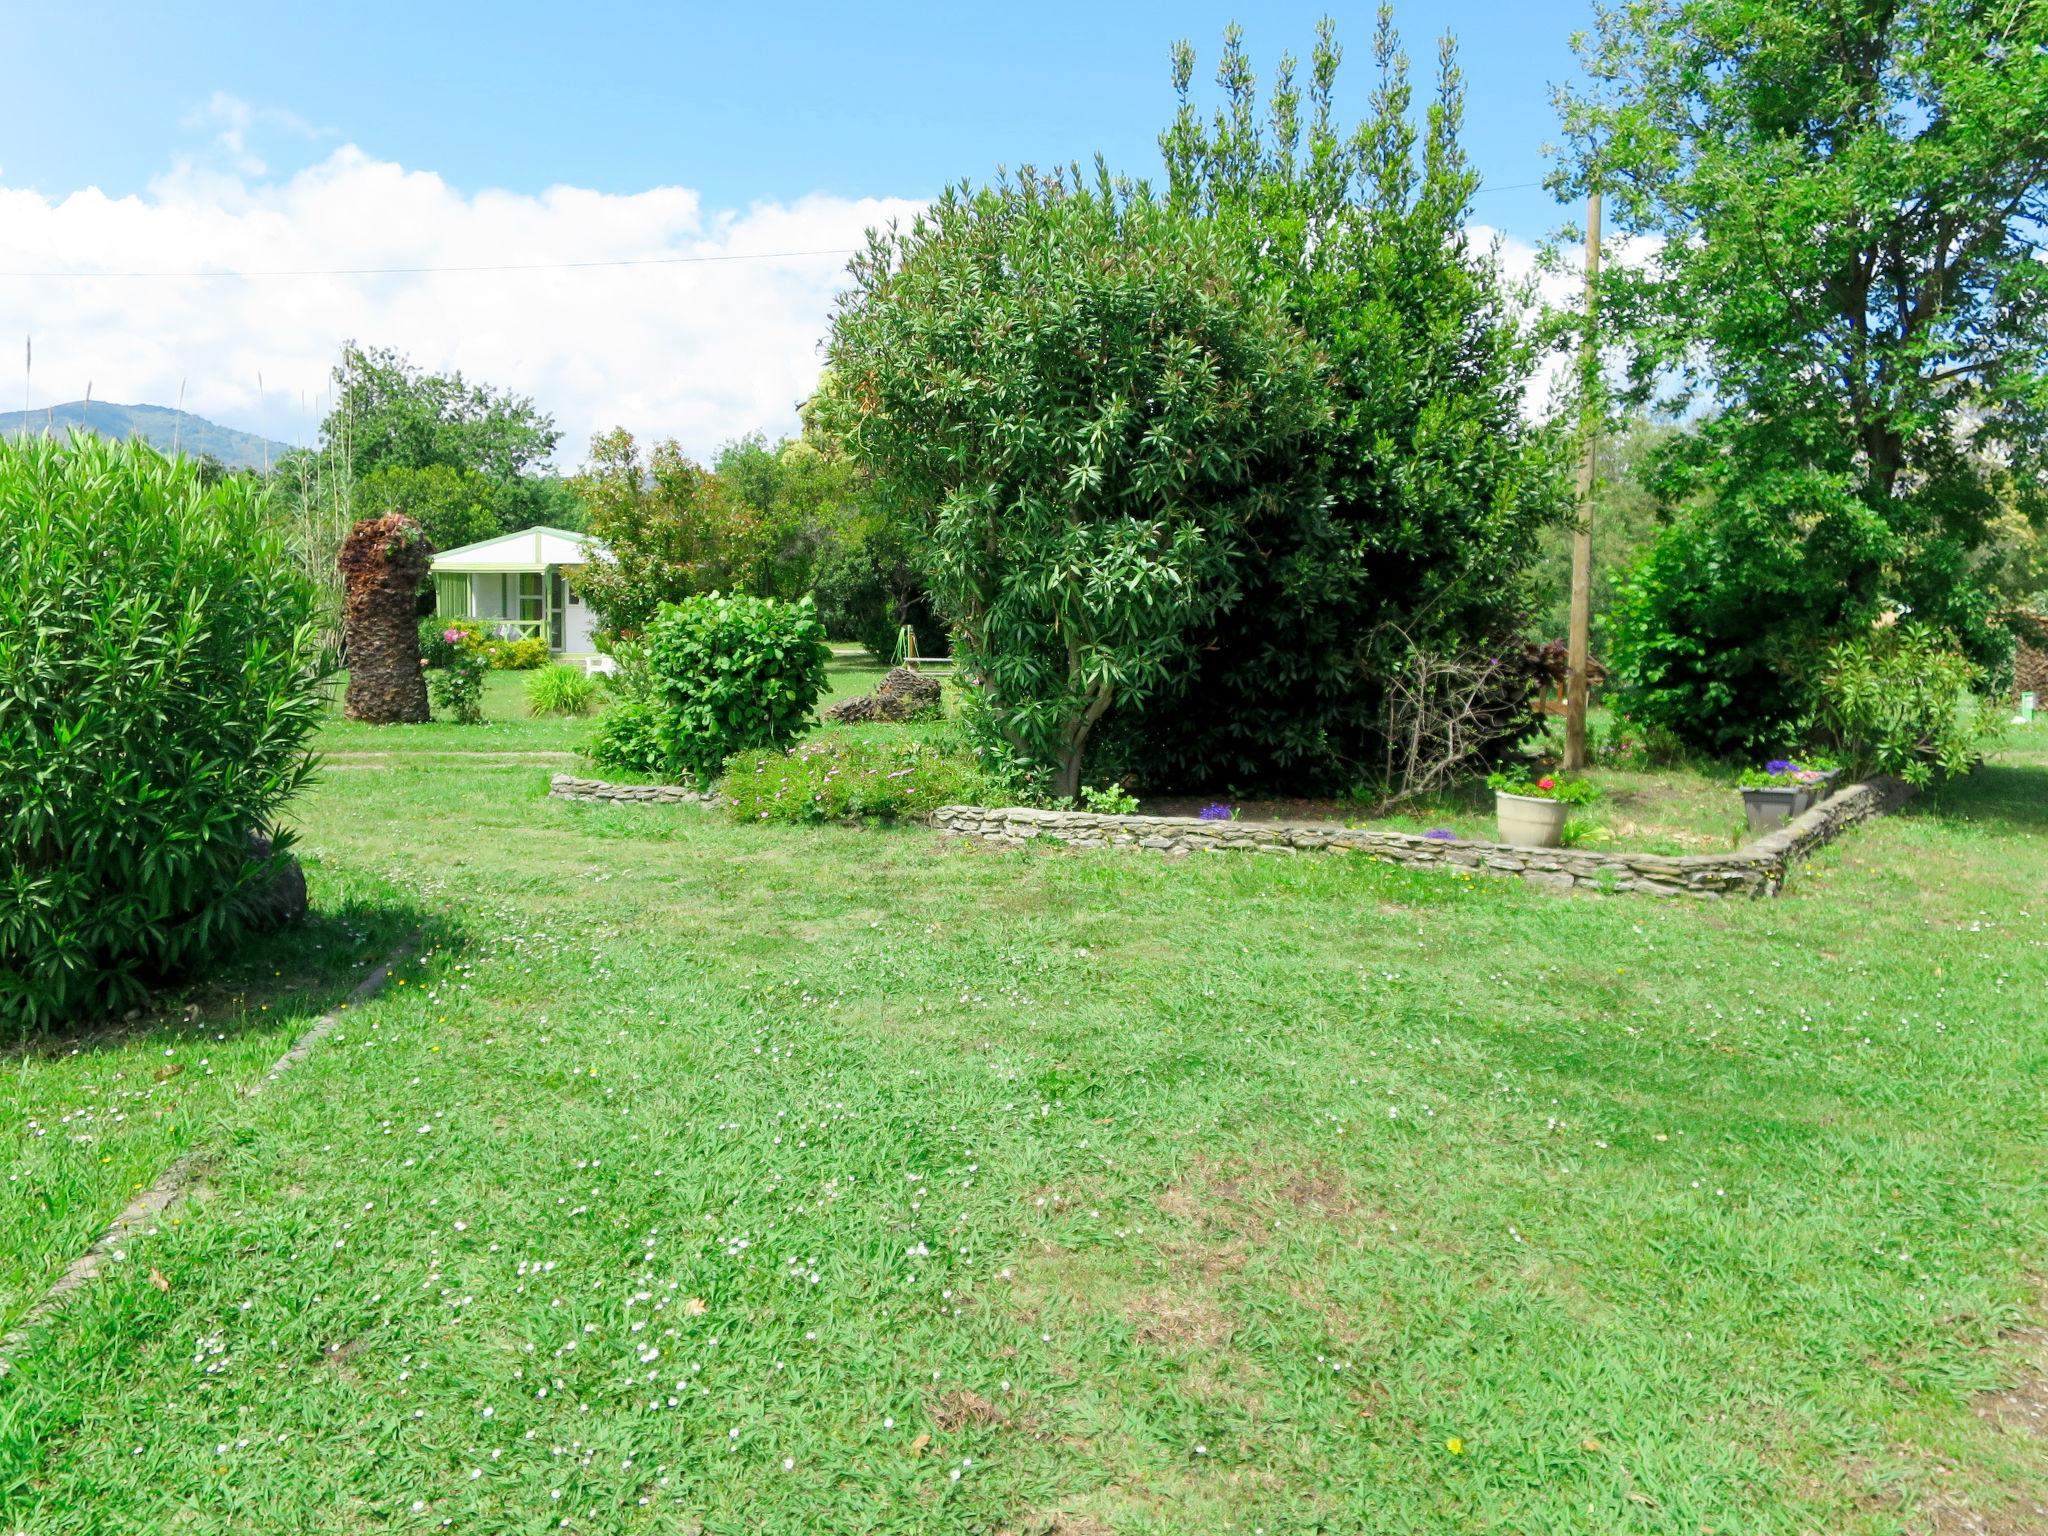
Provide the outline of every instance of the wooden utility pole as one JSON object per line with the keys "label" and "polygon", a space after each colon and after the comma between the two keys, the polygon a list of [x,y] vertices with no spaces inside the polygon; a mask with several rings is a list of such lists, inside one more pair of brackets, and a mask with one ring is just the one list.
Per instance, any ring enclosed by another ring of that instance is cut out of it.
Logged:
{"label": "wooden utility pole", "polygon": [[1572,578],[1569,623],[1564,769],[1582,772],[1588,765],[1587,722],[1589,690],[1592,541],[1599,419],[1597,395],[1596,285],[1601,247],[1601,194],[1596,187],[1588,196],[1585,266],[1586,317],[1582,351],[1582,456],[1578,480],[1578,515],[1572,542]]}

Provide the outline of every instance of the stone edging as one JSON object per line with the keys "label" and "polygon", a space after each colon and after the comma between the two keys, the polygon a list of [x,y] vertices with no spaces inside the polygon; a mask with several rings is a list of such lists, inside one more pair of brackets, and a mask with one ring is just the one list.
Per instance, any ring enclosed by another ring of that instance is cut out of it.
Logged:
{"label": "stone edging", "polygon": [[940,807],[930,821],[942,834],[1016,847],[1034,840],[1054,840],[1078,847],[1140,848],[1169,854],[1240,851],[1286,854],[1332,850],[1361,852],[1394,864],[1514,876],[1543,887],[1720,899],[1729,895],[1772,896],[1781,890],[1789,864],[1812,853],[1843,829],[1891,809],[1911,792],[1896,780],[1880,779],[1847,787],[1774,832],[1728,853],[1677,856],[1529,848],[1480,841],[1430,839],[1418,835],[1330,824],[1226,822],[1187,817],[1129,816],[1016,808]]}
{"label": "stone edging", "polygon": [[550,780],[550,796],[557,799],[615,803],[714,803],[716,795],[694,791],[683,786],[662,784],[624,785],[556,773]]}
{"label": "stone edging", "polygon": [[[65,1296],[96,1279],[108,1257],[119,1258],[120,1248],[144,1223],[164,1214],[190,1191],[192,1172],[201,1154],[197,1149],[173,1161],[148,1188],[130,1200],[99,1237],[48,1286],[41,1296],[0,1343],[0,1379],[14,1371],[14,1356],[37,1328],[50,1319]],[[346,1010],[370,1000],[382,990],[394,968],[415,953],[423,935],[417,929],[398,943],[385,960],[359,982],[344,1002],[322,1014],[257,1081],[238,1092],[237,1099],[252,1098],[309,1055],[315,1044],[339,1024]]]}

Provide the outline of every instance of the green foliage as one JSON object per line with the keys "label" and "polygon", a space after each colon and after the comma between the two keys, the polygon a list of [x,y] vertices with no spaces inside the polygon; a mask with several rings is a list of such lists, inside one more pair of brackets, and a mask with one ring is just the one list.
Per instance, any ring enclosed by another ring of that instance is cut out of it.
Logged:
{"label": "green foliage", "polygon": [[751,748],[784,746],[807,725],[824,684],[828,649],[810,601],[791,604],[758,597],[713,593],[661,607],[637,644],[622,651],[617,704],[602,718],[590,749],[595,760],[674,780],[687,775],[708,784],[731,754]]}
{"label": "green foliage", "polygon": [[1284,59],[1264,110],[1236,29],[1228,30],[1217,76],[1224,102],[1206,124],[1189,94],[1196,60],[1188,44],[1174,50],[1174,81],[1182,107],[1161,140],[1175,205],[1213,222],[1326,362],[1332,406],[1307,449],[1323,480],[1321,496],[1270,498],[1250,521],[1241,595],[1209,624],[1185,695],[1144,712],[1133,735],[1151,777],[1190,785],[1282,780],[1350,784],[1383,757],[1386,679],[1414,651],[1451,655],[1521,634],[1533,604],[1540,533],[1567,505],[1555,435],[1525,422],[1520,403],[1536,364],[1534,340],[1494,256],[1467,231],[1479,178],[1459,146],[1465,88],[1447,39],[1439,54],[1436,98],[1416,114],[1404,56],[1383,7],[1373,48],[1377,76],[1364,119],[1347,131],[1333,115],[1340,54],[1331,22],[1320,26],[1304,88]]}
{"label": "green foliage", "polygon": [[1121,785],[1111,783],[1103,786],[1083,786],[1079,797],[1082,808],[1097,814],[1120,815],[1137,814],[1139,807],[1139,800]]}
{"label": "green foliage", "polygon": [[[1660,502],[1652,482],[1658,460],[1684,429],[1637,412],[1626,416],[1612,436],[1600,446],[1598,483],[1595,492],[1591,612],[1594,653],[1604,657],[1608,651],[1612,612],[1618,598],[1618,582],[1645,559],[1660,533]],[[1544,528],[1534,574],[1538,599],[1530,628],[1546,639],[1561,639],[1568,635],[1571,580],[1572,518]]]}
{"label": "green foliage", "polygon": [[879,662],[898,662],[902,631],[909,627],[921,656],[941,656],[949,653],[948,630],[935,611],[921,564],[913,552],[917,533],[903,521],[872,514],[848,522],[820,555],[813,582],[813,595],[828,635],[860,642]]}
{"label": "green foliage", "polygon": [[524,692],[528,716],[581,716],[589,714],[595,706],[599,690],[596,681],[579,667],[561,664],[542,667],[527,679]]}
{"label": "green foliage", "polygon": [[1894,601],[1952,637],[1974,663],[1996,667],[2006,654],[1974,556],[2003,508],[2039,516],[2048,475],[2048,268],[2037,258],[2048,205],[2048,11],[1943,0],[1846,8],[1817,0],[1631,0],[1604,10],[1581,51],[1590,86],[1565,98],[1566,160],[1555,179],[1560,192],[1603,186],[1614,223],[1634,240],[1601,276],[1602,332],[1624,352],[1636,403],[1678,389],[1673,405],[1710,398],[1717,411],[1674,447],[1661,474],[1664,500],[1692,508],[1654,554],[1653,589],[1619,610],[1640,707],[1696,745],[1718,750],[1767,742],[1807,705],[1796,676],[1823,646],[1859,633]]}
{"label": "green foliage", "polygon": [[1593,781],[1581,778],[1570,778],[1522,769],[1492,772],[1486,779],[1487,787],[1499,793],[1558,801],[1568,805],[1581,806],[1589,804],[1599,796],[1599,788]]}
{"label": "green foliage", "polygon": [[423,466],[388,465],[362,477],[353,491],[357,516],[376,516],[395,511],[411,517],[420,524],[436,551],[447,551],[488,539],[509,530],[500,517],[492,484],[476,470],[443,464]]}
{"label": "green foliage", "polygon": [[1054,794],[1075,793],[1091,728],[1116,701],[1138,705],[1188,672],[1200,630],[1237,596],[1249,523],[1279,503],[1318,495],[1302,476],[1309,439],[1325,408],[1316,358],[1266,298],[1242,253],[1208,226],[1102,174],[1096,186],[1029,172],[988,190],[949,189],[906,232],[872,233],[834,323],[830,409],[849,447],[894,505],[929,508],[928,567],[981,707],[970,713],[1001,745],[1050,779]]}
{"label": "green foliage", "polygon": [[490,668],[489,651],[490,644],[477,624],[448,620],[428,638],[423,631],[422,657],[429,668],[428,689],[435,707],[449,711],[458,724],[478,724],[483,720],[482,701],[485,675]]}
{"label": "green foliage", "polygon": [[1929,625],[1894,623],[1831,646],[1819,671],[1815,725],[1857,774],[1883,772],[1923,786],[1938,776],[1956,776],[1975,767],[1998,727],[1996,710],[1979,706],[1974,694],[1984,675],[1947,636]]}
{"label": "green foliage", "polygon": [[1805,514],[1802,503],[1786,506],[1745,497],[1719,506],[1683,511],[1661,532],[1637,568],[1617,581],[1608,657],[1617,692],[1639,727],[1668,735],[1686,747],[1717,755],[1752,755],[1791,738],[1810,705],[1803,678],[1837,621],[1842,592],[1820,564],[1806,561],[1788,527]]}
{"label": "green foliage", "polygon": [[513,639],[494,639],[487,644],[486,653],[489,665],[493,670],[526,671],[547,667],[551,654],[546,637],[537,635]]}
{"label": "green foliage", "polygon": [[451,632],[473,642],[491,671],[527,671],[548,666],[551,654],[545,636],[531,636],[509,639],[499,637],[496,625],[490,619],[454,618],[429,615],[419,619],[420,651],[429,669],[447,666],[455,644],[445,638]]}
{"label": "green foliage", "polygon": [[645,630],[661,607],[711,592],[750,589],[764,552],[757,514],[717,476],[686,455],[673,439],[658,442],[644,459],[631,433],[618,429],[593,439],[590,461],[575,484],[588,510],[589,531],[608,546],[609,558],[581,567],[576,583],[609,634],[631,638]]}
{"label": "green foliage", "polygon": [[204,488],[192,463],[170,463],[147,447],[86,440],[0,448],[0,829],[0,1039],[133,1003],[154,983],[192,971],[230,946],[247,924],[250,901],[277,866],[249,859],[251,832],[269,832],[280,855],[290,840],[274,819],[309,774],[308,740],[320,715],[316,594],[300,575],[255,483],[235,477]]}
{"label": "green foliage", "polygon": [[[550,483],[544,468],[560,437],[551,417],[537,409],[530,398],[468,382],[460,373],[424,373],[393,350],[361,347],[350,342],[334,372],[335,402],[321,426],[322,441],[344,453],[353,479],[362,484],[392,471],[450,470],[470,484],[480,483],[497,533],[545,522],[560,526],[566,507],[559,483]],[[420,517],[411,505],[393,508]],[[447,493],[442,482],[434,494]]]}
{"label": "green foliage", "polygon": [[988,784],[976,765],[927,741],[883,740],[835,735],[804,742],[788,750],[760,749],[732,757],[718,786],[734,818],[742,822],[891,822],[917,819],[944,805],[980,803]]}

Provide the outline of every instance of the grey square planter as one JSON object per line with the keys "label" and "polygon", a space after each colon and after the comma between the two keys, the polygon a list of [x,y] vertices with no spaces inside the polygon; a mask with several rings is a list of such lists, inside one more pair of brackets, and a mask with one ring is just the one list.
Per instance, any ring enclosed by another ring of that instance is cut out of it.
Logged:
{"label": "grey square planter", "polygon": [[1811,803],[1808,787],[1795,785],[1743,788],[1738,791],[1742,798],[1749,829],[1753,835],[1761,835],[1777,830],[1806,810]]}

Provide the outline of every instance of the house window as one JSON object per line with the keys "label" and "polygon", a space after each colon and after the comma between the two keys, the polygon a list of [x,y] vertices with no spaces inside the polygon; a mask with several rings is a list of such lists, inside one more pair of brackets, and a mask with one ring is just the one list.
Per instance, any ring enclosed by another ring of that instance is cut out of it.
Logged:
{"label": "house window", "polygon": [[516,616],[521,620],[537,622],[545,618],[544,578],[540,572],[518,574],[518,611]]}

